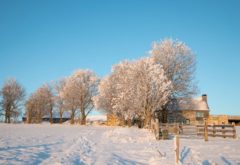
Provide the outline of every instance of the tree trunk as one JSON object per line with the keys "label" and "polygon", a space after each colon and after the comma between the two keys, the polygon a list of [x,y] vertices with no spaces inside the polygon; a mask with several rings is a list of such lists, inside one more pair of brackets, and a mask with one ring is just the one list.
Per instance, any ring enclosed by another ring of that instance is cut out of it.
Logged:
{"label": "tree trunk", "polygon": [[8,119],[7,123],[11,123],[11,119],[9,115],[8,117]]}
{"label": "tree trunk", "polygon": [[28,117],[27,122],[29,125],[32,121],[31,120],[31,117]]}
{"label": "tree trunk", "polygon": [[52,109],[51,107],[50,114],[50,120],[49,120],[52,125],[53,123],[53,114]]}
{"label": "tree trunk", "polygon": [[30,113],[28,110],[27,114],[26,118],[27,116],[26,123],[30,124],[32,119],[31,112]]}
{"label": "tree trunk", "polygon": [[41,112],[38,112],[37,119],[37,123],[41,123],[42,121],[42,117]]}
{"label": "tree trunk", "polygon": [[86,125],[86,116],[82,118],[81,121],[81,125]]}
{"label": "tree trunk", "polygon": [[82,125],[86,125],[86,115],[85,111],[84,106],[82,103],[80,109],[81,114],[80,119],[80,124]]}
{"label": "tree trunk", "polygon": [[167,109],[165,108],[163,108],[162,113],[162,123],[167,123],[168,113]]}
{"label": "tree trunk", "polygon": [[7,114],[5,114],[5,123],[7,123]]}
{"label": "tree trunk", "polygon": [[151,120],[152,114],[151,116],[151,111],[147,111],[145,116],[144,123],[144,127],[149,128],[150,128]]}
{"label": "tree trunk", "polygon": [[10,118],[9,120],[10,116],[10,107],[11,106],[7,105],[5,111],[5,123],[10,123]]}
{"label": "tree trunk", "polygon": [[138,127],[139,128],[143,128],[144,121],[140,118],[142,117],[139,117],[137,121]]}
{"label": "tree trunk", "polygon": [[6,123],[10,123],[11,114],[10,109],[11,108],[7,108],[6,115]]}
{"label": "tree trunk", "polygon": [[60,111],[60,122],[59,120],[60,124],[62,124],[63,121],[62,120],[63,113]]}
{"label": "tree trunk", "polygon": [[132,125],[132,121],[129,117],[127,121],[128,127],[131,127]]}
{"label": "tree trunk", "polygon": [[49,121],[52,125],[53,123],[53,106],[51,104],[49,111],[50,117]]}
{"label": "tree trunk", "polygon": [[81,110],[81,123],[79,124],[83,125],[86,125],[86,115],[84,110]]}
{"label": "tree trunk", "polygon": [[74,111],[75,110],[72,110],[70,123],[73,124],[74,124],[74,115],[75,117],[74,113],[75,114]]}

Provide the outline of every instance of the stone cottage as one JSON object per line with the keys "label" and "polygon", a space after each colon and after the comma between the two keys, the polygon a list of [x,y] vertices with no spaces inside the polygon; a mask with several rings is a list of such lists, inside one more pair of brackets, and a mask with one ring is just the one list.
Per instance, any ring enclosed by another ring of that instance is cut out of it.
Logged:
{"label": "stone cottage", "polygon": [[169,111],[168,116],[168,122],[171,123],[175,122],[180,123],[194,125],[199,124],[203,124],[204,122],[204,118],[208,118],[209,116],[209,108],[206,94],[204,94],[198,98],[192,99],[185,99],[177,101],[176,100],[176,104],[174,104]]}

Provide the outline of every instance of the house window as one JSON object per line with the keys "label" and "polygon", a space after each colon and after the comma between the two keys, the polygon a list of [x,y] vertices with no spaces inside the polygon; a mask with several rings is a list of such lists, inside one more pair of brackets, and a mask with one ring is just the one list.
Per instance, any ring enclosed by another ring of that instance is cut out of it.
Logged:
{"label": "house window", "polygon": [[204,117],[204,113],[202,112],[196,112],[196,118],[203,118]]}
{"label": "house window", "polygon": [[190,121],[191,120],[187,119],[185,120],[185,124],[190,125]]}
{"label": "house window", "polygon": [[204,113],[202,112],[196,112],[196,120],[203,120],[204,117]]}

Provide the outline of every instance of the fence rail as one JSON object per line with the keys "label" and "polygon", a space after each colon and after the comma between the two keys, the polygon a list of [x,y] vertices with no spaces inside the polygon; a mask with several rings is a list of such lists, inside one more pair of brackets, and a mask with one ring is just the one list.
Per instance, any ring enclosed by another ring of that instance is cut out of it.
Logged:
{"label": "fence rail", "polygon": [[204,136],[207,132],[207,136],[214,137],[221,137],[225,138],[227,137],[231,138],[235,138],[237,137],[236,132],[236,130],[235,125],[206,125],[208,126],[202,125],[197,125],[197,135],[200,136]]}

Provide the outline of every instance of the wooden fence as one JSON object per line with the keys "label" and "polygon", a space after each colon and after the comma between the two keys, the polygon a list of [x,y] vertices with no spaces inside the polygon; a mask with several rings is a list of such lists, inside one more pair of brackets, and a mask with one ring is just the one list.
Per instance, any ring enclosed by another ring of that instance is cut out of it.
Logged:
{"label": "wooden fence", "polygon": [[237,137],[236,132],[236,130],[235,125],[206,125],[208,126],[202,125],[197,125],[197,135],[200,136],[204,136],[217,137],[221,137],[225,138],[227,137],[231,138],[235,138]]}
{"label": "wooden fence", "polygon": [[180,130],[179,123],[160,123],[159,126],[161,129],[165,129],[168,130],[169,133],[175,134],[179,134],[180,131],[179,128]]}
{"label": "wooden fence", "polygon": [[168,134],[170,133],[171,134],[179,134],[180,130],[179,124],[177,123],[159,123],[158,120],[154,121],[152,120],[151,124],[151,128],[152,132],[154,132],[156,139],[164,139],[168,138]]}

